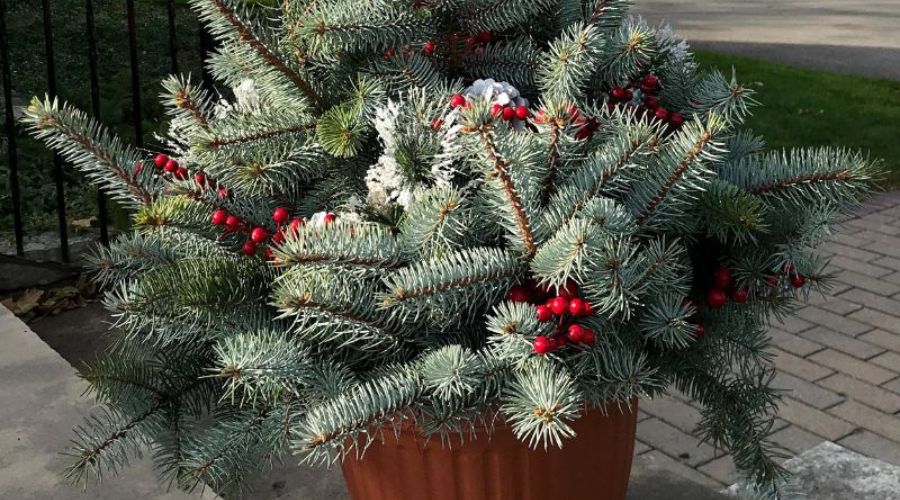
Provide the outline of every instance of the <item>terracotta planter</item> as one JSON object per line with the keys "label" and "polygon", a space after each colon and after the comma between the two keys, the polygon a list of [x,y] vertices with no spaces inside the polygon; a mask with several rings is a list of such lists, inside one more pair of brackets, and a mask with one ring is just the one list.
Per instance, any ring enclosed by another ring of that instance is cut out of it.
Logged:
{"label": "terracotta planter", "polygon": [[441,445],[439,438],[427,441],[411,429],[404,429],[396,440],[393,433],[386,433],[385,443],[376,442],[369,447],[362,460],[347,456],[341,467],[353,500],[541,500],[554,499],[577,500],[623,500],[626,493],[634,448],[637,408],[636,402],[631,411],[622,413],[613,408],[606,417],[597,411],[590,412],[572,424],[578,436],[565,442],[562,449],[532,450],[518,440],[502,423],[498,423],[490,439],[481,432],[475,440],[468,439],[462,446],[457,440],[452,449]]}

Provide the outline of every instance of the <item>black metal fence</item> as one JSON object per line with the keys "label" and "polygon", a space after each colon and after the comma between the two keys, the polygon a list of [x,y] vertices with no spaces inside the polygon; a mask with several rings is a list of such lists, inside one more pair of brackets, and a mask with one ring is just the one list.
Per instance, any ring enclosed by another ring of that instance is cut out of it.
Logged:
{"label": "black metal fence", "polygon": [[[10,38],[7,28],[8,0],[0,0],[0,69],[2,76],[9,183],[9,194],[16,254],[23,257],[26,232],[23,220],[23,203],[20,182],[21,167],[17,145],[17,131],[12,89],[15,84],[10,59]],[[131,86],[132,125],[134,133],[134,144],[138,147],[143,147],[143,116],[141,106],[141,73],[139,63],[138,31],[136,19],[135,0],[125,0],[125,9]],[[87,64],[90,96],[90,109],[93,115],[100,118],[101,96],[98,68],[98,48],[95,18],[95,0],[84,0],[86,51],[84,57]],[[53,181],[55,188],[55,201],[58,223],[60,257],[63,262],[70,261],[69,235],[66,208],[66,192],[64,180],[64,170],[66,166],[59,156],[53,156]],[[43,27],[44,53],[46,65],[46,89],[50,96],[57,96],[57,72],[54,42],[53,15],[50,0],[40,0]],[[167,0],[168,48],[172,73],[178,73],[179,67],[176,21],[176,0]],[[100,193],[97,200],[97,217],[99,225],[99,240],[106,245],[109,239],[109,215],[105,197]],[[199,45],[201,59],[213,47],[211,38],[201,26]],[[202,70],[204,83],[210,85],[208,73]]]}

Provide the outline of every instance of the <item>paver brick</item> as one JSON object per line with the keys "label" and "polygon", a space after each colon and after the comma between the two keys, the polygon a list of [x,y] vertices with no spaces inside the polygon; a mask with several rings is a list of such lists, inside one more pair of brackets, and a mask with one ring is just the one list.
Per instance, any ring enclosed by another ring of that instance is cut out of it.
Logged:
{"label": "paver brick", "polygon": [[[872,245],[877,242],[865,240],[861,241],[849,235],[847,238],[854,238],[850,246],[840,243],[839,240],[833,240],[822,245],[822,249],[837,255],[843,256],[865,262],[873,261],[885,254],[869,250],[864,250],[858,247],[865,245]],[[900,253],[896,254],[887,254],[896,257],[900,257]],[[843,235],[837,235],[834,237],[838,238]]]}
{"label": "paver brick", "polygon": [[850,399],[856,400],[882,411],[889,413],[895,413],[900,411],[900,395],[843,374],[838,373],[817,382],[817,384],[843,395]]}
{"label": "paver brick", "polygon": [[740,475],[738,474],[732,458],[728,455],[724,455],[698,467],[700,471],[721,483],[730,485],[735,483],[740,479]]}
{"label": "paver brick", "polygon": [[838,333],[824,327],[819,326],[812,329],[797,334],[809,339],[861,359],[868,359],[880,354],[886,350],[882,347],[873,345],[866,342],[860,341],[851,336]]}
{"label": "paver brick", "polygon": [[638,423],[637,434],[640,440],[648,444],[655,449],[660,450],[673,457],[677,457],[688,465],[695,466],[713,459],[716,455],[714,448],[706,443],[700,443],[696,438],[685,433],[671,425],[656,418],[651,418]]}
{"label": "paver brick", "polygon": [[644,443],[639,440],[636,440],[633,455],[637,456],[653,449],[650,446]]}
{"label": "paver brick", "polygon": [[830,259],[830,264],[844,270],[847,270],[862,274],[876,278],[884,276],[891,273],[893,270],[882,267],[847,257],[838,255]]}
{"label": "paver brick", "polygon": [[882,384],[882,388],[895,393],[900,394],[900,377],[895,379],[884,384]]}
{"label": "paver brick", "polygon": [[864,308],[855,312],[847,317],[853,320],[857,320],[879,328],[900,334],[900,318],[868,308]]}
{"label": "paver brick", "polygon": [[838,442],[840,445],[871,457],[896,465],[900,466],[900,444],[864,430],[848,436]]}
{"label": "paver brick", "polygon": [[773,349],[772,352],[775,356],[774,363],[777,369],[794,375],[808,381],[815,381],[832,374],[834,370],[828,367],[811,362],[788,353],[779,349]]}
{"label": "paver brick", "polygon": [[822,344],[809,340],[796,334],[789,333],[777,328],[771,328],[769,332],[772,344],[784,350],[801,357],[804,357],[825,348]]}
{"label": "paver brick", "polygon": [[851,376],[874,384],[879,385],[894,378],[897,374],[886,369],[879,367],[829,348],[812,355],[807,359],[815,362]]}
{"label": "paver brick", "polygon": [[[807,304],[844,316],[862,308],[862,305],[831,295],[812,294]],[[853,290],[853,288],[848,288],[848,290]],[[835,293],[833,290],[831,293]]]}
{"label": "paver brick", "polygon": [[[852,315],[849,317],[842,316],[820,308],[809,306],[798,310],[796,314],[805,320],[816,324],[825,325],[838,332],[854,336],[858,335],[872,329],[872,326],[855,320]],[[857,314],[858,312],[852,314]]]}
{"label": "paver brick", "polygon": [[641,401],[641,408],[649,414],[670,424],[689,434],[693,433],[701,418],[699,410],[678,399],[673,396],[667,394],[650,400],[645,400]]}
{"label": "paver brick", "polygon": [[824,438],[815,434],[809,432],[796,425],[790,425],[770,435],[769,439],[773,442],[795,454],[799,454],[819,444],[825,440]]}
{"label": "paver brick", "polygon": [[[861,245],[866,250],[861,250],[859,251],[867,253],[872,252],[876,252],[883,255],[895,257],[900,257],[900,238],[890,237],[886,237],[874,241],[870,243]],[[870,261],[875,259],[866,259]]]}
{"label": "paver brick", "polygon": [[858,218],[847,222],[846,225],[858,227],[893,236],[900,234],[900,228],[891,225],[894,220],[889,216],[878,213],[871,213],[862,218]]}
{"label": "paver brick", "polygon": [[892,257],[883,256],[876,259],[870,262],[874,265],[891,269],[895,271],[900,271],[900,259]]}
{"label": "paver brick", "polygon": [[789,397],[784,397],[780,407],[780,417],[807,431],[818,435],[829,440],[835,441],[840,439],[852,432],[856,426],[851,423],[798,401]]}
{"label": "paver brick", "polygon": [[781,322],[772,324],[772,326],[790,333],[797,333],[806,329],[811,328],[815,325],[795,315],[788,315],[781,319]]}
{"label": "paver brick", "polygon": [[830,414],[837,416],[860,427],[876,433],[884,437],[894,441],[900,442],[900,419],[895,415],[884,413],[852,400],[849,400],[828,410]]}
{"label": "paver brick", "polygon": [[873,309],[889,314],[900,314],[900,300],[887,297],[857,288],[851,288],[851,289],[839,295],[839,298]]}
{"label": "paver brick", "polygon": [[667,471],[677,476],[682,477],[704,486],[717,490],[721,488],[723,484],[673,458],[658,450],[654,450],[641,454],[635,462],[635,468],[647,468]]}
{"label": "paver brick", "polygon": [[837,280],[854,287],[861,288],[882,295],[889,296],[900,292],[900,285],[854,272],[845,270],[838,273],[835,277]]}
{"label": "paver brick", "polygon": [[886,349],[896,352],[900,352],[900,334],[888,332],[884,330],[876,329],[860,336],[859,339],[885,348]]}
{"label": "paver brick", "polygon": [[796,399],[819,409],[824,409],[835,405],[843,401],[844,397],[832,391],[783,372],[777,372],[773,381],[773,388],[786,391],[786,394]]}
{"label": "paver brick", "polygon": [[[886,352],[869,360],[870,362],[892,371],[896,374],[900,374],[900,354],[893,352]],[[900,425],[899,421],[897,425]]]}

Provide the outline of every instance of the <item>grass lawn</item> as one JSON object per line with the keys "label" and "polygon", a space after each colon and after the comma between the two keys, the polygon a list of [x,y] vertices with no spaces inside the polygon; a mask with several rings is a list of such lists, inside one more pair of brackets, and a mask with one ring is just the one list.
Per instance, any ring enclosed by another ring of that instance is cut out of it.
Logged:
{"label": "grass lawn", "polygon": [[753,115],[746,125],[765,137],[770,148],[825,145],[843,146],[870,151],[872,156],[883,160],[887,175],[882,185],[887,188],[900,186],[900,81],[873,79],[805,69],[751,59],[707,52],[698,52],[697,58],[703,65],[716,67],[727,73],[734,66],[739,81],[746,83],[758,92],[756,97],[763,105],[753,109]]}

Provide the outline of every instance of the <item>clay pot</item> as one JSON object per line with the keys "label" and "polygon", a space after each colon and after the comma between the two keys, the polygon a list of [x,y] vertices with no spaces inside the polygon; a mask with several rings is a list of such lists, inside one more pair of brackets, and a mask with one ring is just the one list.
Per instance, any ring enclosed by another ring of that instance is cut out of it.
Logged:
{"label": "clay pot", "polygon": [[572,424],[577,436],[564,442],[563,449],[533,450],[518,440],[502,422],[498,422],[491,436],[479,431],[475,440],[467,438],[463,445],[455,441],[452,447],[442,446],[439,438],[427,440],[410,428],[402,430],[398,438],[391,432],[385,432],[385,443],[376,442],[369,447],[362,460],[350,455],[344,461],[342,467],[349,491],[353,500],[624,500],[632,461],[636,427],[637,405],[636,401],[630,411],[611,408],[606,416],[597,410],[590,411]]}

